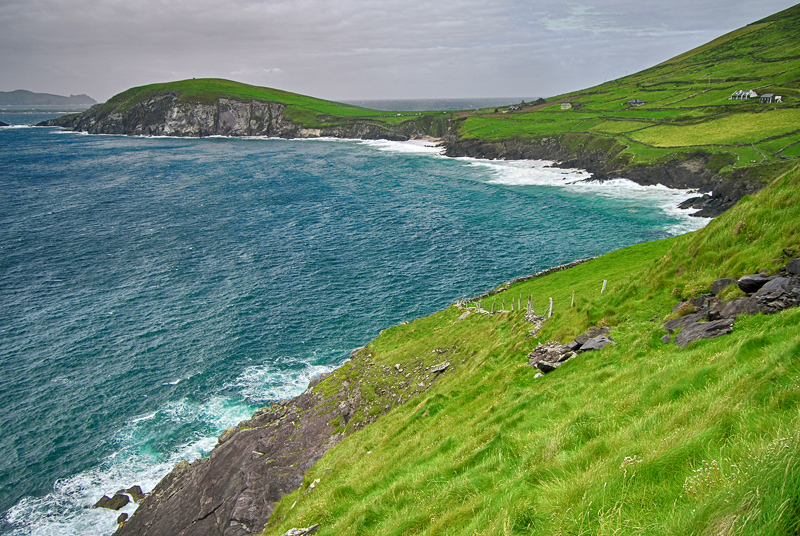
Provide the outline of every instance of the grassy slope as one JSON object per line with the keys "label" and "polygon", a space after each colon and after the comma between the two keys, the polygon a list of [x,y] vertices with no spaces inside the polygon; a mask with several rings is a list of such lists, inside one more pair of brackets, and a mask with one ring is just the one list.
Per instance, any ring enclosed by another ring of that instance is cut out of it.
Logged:
{"label": "grassy slope", "polygon": [[[798,112],[800,105],[800,43],[796,37],[800,29],[800,5],[726,35],[647,70],[582,91],[559,96],[550,100],[551,105],[502,115],[486,109],[483,113],[464,114],[463,137],[492,140],[513,138],[527,140],[561,134],[575,136],[582,142],[597,136],[611,138],[625,147],[621,161],[636,163],[654,163],[670,158],[677,152],[691,152],[699,149],[730,154],[728,170],[797,158],[800,135]],[[760,94],[771,92],[783,95],[784,104],[761,105],[756,102],[728,100],[736,89],[755,89]],[[585,105],[582,109],[561,111],[561,101]],[[631,99],[642,99],[648,104],[630,109],[624,104]]]}
{"label": "grassy slope", "polygon": [[[521,311],[490,316],[473,314],[459,321],[463,311],[454,306],[426,318],[387,330],[360,355],[317,388],[358,376],[379,384],[403,379],[380,368],[441,361],[440,348],[453,366],[426,394],[416,396],[332,449],[307,475],[303,488],[281,501],[265,534],[278,535],[293,527],[321,523],[320,535],[379,534],[729,534],[722,529],[732,524],[739,534],[798,534],[800,520],[800,309],[737,319],[733,335],[694,343],[685,349],[661,343],[661,322],[678,299],[706,291],[714,278],[774,269],[786,262],[781,249],[800,247],[800,166],[696,233],[622,249],[580,266],[513,286],[496,300],[531,294],[539,311],[554,297],[555,313],[538,337],[530,337]],[[526,353],[540,341],[555,339],[565,342],[597,323],[617,326],[611,333],[618,346],[583,355],[543,378],[533,379],[537,371],[527,365]],[[603,279],[610,281],[606,293],[600,294]],[[322,479],[311,492],[307,486],[316,478]],[[576,306],[570,307],[571,292],[576,291]],[[348,427],[364,418],[357,414]],[[379,395],[364,393],[368,401]]]}

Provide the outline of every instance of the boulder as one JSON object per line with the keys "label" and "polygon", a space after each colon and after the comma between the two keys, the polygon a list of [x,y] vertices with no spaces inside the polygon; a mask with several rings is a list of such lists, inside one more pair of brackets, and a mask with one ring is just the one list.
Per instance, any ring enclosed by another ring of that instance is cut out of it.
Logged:
{"label": "boulder", "polygon": [[664,323],[664,327],[669,333],[673,333],[674,330],[687,326],[698,321],[706,318],[708,312],[706,309],[698,312],[687,315],[670,320]]}
{"label": "boulder", "polygon": [[129,494],[134,502],[139,503],[146,497],[139,485],[135,485],[125,491]]}
{"label": "boulder", "polygon": [[113,510],[119,510],[130,502],[130,498],[126,494],[118,493],[111,498],[105,495],[94,504],[93,508],[105,508]]}
{"label": "boulder", "polygon": [[588,339],[585,344],[583,344],[580,350],[581,353],[586,351],[599,350],[610,344],[613,345],[617,345],[611,339],[604,335],[599,336]]}
{"label": "boulder", "polygon": [[737,283],[737,280],[732,278],[722,278],[716,280],[712,282],[711,287],[712,294],[716,296],[723,290],[729,286]]}
{"label": "boulder", "polygon": [[734,322],[734,318],[724,318],[719,320],[706,322],[696,322],[686,326],[675,336],[675,343],[677,346],[684,347],[693,341],[705,338],[714,338],[731,333]]}
{"label": "boulder", "polygon": [[788,263],[786,267],[787,272],[792,275],[796,275],[800,274],[800,258],[795,258]]}
{"label": "boulder", "polygon": [[800,279],[796,278],[778,277],[768,282],[757,292],[753,296],[757,303],[759,311],[765,314],[769,314],[777,312],[787,308],[797,306],[800,301]]}
{"label": "boulder", "polygon": [[581,346],[586,343],[589,339],[597,337],[602,335],[609,336],[610,332],[609,328],[605,327],[601,327],[585,333],[575,338],[574,342],[579,344]]}
{"label": "boulder", "polygon": [[556,361],[538,361],[535,365],[535,367],[545,374],[551,372],[561,366],[564,362]]}
{"label": "boulder", "polygon": [[708,311],[708,319],[713,321],[725,318],[735,318],[742,314],[755,314],[759,312],[758,304],[754,297],[742,297],[726,302],[719,302],[712,304]]}
{"label": "boulder", "polygon": [[671,342],[671,335],[669,334],[665,334],[661,339],[661,341],[665,344],[667,344]]}
{"label": "boulder", "polygon": [[123,513],[118,516],[117,520],[117,524],[120,525],[124,524],[127,520],[129,516],[129,514],[125,513]]}
{"label": "boulder", "polygon": [[742,277],[737,282],[740,289],[747,294],[752,294],[756,292],[774,277],[763,274],[751,274]]}

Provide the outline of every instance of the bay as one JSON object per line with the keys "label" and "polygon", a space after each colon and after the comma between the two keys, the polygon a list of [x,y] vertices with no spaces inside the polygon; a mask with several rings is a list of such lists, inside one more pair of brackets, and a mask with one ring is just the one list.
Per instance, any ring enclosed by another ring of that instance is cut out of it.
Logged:
{"label": "bay", "polygon": [[[373,340],[382,329],[442,309],[460,297],[475,295],[510,279],[565,262],[698,228],[706,223],[674,208],[688,193],[618,181],[592,184],[584,171],[549,168],[547,162],[488,162],[444,158],[432,144],[345,140],[181,139],[81,135],[52,128],[6,127],[0,129],[0,394],[0,513],[0,532],[16,534],[111,534],[118,512],[87,509],[101,496],[138,483],[148,491],[177,461],[208,454],[221,431],[248,417],[258,407],[301,392],[311,377],[339,366],[354,348]],[[5,123],[34,123],[41,117],[6,118]]]}

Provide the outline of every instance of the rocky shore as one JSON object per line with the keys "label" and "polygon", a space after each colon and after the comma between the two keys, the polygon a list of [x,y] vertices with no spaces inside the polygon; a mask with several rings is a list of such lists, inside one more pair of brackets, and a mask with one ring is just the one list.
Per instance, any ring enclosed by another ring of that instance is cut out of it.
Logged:
{"label": "rocky shore", "polygon": [[343,119],[322,128],[304,128],[287,117],[286,105],[277,102],[249,101],[221,98],[212,103],[184,102],[177,93],[161,93],[132,104],[123,103],[117,106],[96,105],[82,113],[69,115],[43,122],[41,126],[58,126],[86,133],[147,136],[202,137],[211,136],[256,136],[290,138],[328,137],[358,139],[381,139],[400,141],[433,137],[442,141],[447,156],[486,159],[539,159],[555,161],[559,167],[585,169],[593,174],[592,179],[601,181],[616,178],[625,178],[643,185],[661,184],[671,188],[696,189],[701,195],[685,202],[681,208],[698,208],[697,217],[715,217],[732,206],[745,195],[758,191],[763,185],[743,175],[722,177],[710,166],[712,155],[699,152],[657,165],[634,165],[619,156],[623,148],[604,139],[578,143],[563,136],[553,136],[530,141],[508,140],[502,142],[459,138],[459,120],[449,115],[438,118],[422,116],[394,125],[363,119]]}

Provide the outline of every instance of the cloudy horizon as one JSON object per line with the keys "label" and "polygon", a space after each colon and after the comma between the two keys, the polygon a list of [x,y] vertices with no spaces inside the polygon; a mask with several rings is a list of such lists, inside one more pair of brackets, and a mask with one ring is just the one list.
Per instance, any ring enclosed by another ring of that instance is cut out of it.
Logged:
{"label": "cloudy horizon", "polygon": [[626,2],[619,0],[590,0],[567,2],[558,0],[481,2],[476,0],[443,0],[434,3],[417,0],[340,0],[336,3],[317,0],[143,0],[133,3],[128,0],[6,0],[0,5],[1,91],[25,90],[66,95],[86,93],[100,102],[132,86],[197,77],[219,77],[336,100],[526,97],[550,96],[587,87],[642,70],[793,5],[787,0],[688,2]]}

